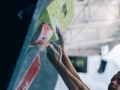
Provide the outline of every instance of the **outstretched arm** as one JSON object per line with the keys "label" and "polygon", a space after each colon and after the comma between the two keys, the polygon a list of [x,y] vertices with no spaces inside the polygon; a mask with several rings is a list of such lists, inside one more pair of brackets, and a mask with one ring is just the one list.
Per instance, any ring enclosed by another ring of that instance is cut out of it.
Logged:
{"label": "outstretched arm", "polygon": [[59,39],[57,42],[61,47],[63,55],[62,53],[62,62],[69,71],[79,80],[89,89],[89,87],[82,81],[77,72],[73,66],[64,48],[64,36],[60,29],[57,27],[56,30],[57,28],[57,32]]}
{"label": "outstretched arm", "polygon": [[90,90],[88,86],[82,81],[77,72],[70,61],[69,57],[67,56],[66,52],[63,52],[62,61],[63,63],[66,67],[78,80],[84,85],[85,85],[85,87],[89,90]]}
{"label": "outstretched arm", "polygon": [[[65,67],[61,60],[62,58],[62,51],[60,46],[58,45],[50,44],[47,48],[47,57],[48,57],[50,61],[59,73],[63,79],[66,85],[69,89],[70,90],[88,90],[86,86],[78,79]],[[57,49],[54,49],[55,48]]]}
{"label": "outstretched arm", "polygon": [[[62,50],[62,54],[63,52],[62,57],[62,61],[65,66],[77,79],[81,80],[75,69],[71,63],[68,57],[64,48],[64,36],[60,29],[57,27],[56,28],[57,34],[59,38],[57,42],[57,44],[59,44]],[[53,44],[54,44],[54,43],[53,42]]]}

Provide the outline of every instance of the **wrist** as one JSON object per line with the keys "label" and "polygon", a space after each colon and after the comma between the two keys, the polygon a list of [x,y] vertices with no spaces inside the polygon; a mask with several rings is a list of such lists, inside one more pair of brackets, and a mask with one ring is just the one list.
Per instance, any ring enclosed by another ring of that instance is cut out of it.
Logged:
{"label": "wrist", "polygon": [[66,55],[66,52],[64,48],[62,50],[63,55]]}
{"label": "wrist", "polygon": [[67,63],[68,59],[68,57],[65,53],[62,57],[62,62],[63,64]]}

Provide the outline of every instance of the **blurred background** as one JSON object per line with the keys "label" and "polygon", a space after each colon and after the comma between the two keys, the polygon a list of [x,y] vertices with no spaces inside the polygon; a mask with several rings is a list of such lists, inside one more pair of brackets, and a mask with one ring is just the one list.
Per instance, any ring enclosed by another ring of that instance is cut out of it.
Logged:
{"label": "blurred background", "polygon": [[[117,73],[120,69],[120,0],[73,0],[74,2],[74,18],[65,31],[65,48],[70,59],[73,65],[77,71],[81,78],[88,86],[92,90],[107,90],[108,85],[112,76]],[[9,88],[13,87],[14,83],[14,79],[17,78],[13,76],[14,69],[18,66],[17,68],[21,65],[23,57],[28,46],[34,25],[39,16],[42,12],[44,10],[38,11],[41,10],[39,9],[48,5],[48,3],[43,5],[42,6],[41,2],[49,2],[49,3],[53,0],[23,0],[19,1],[11,0],[13,1],[5,0],[1,0],[0,3],[0,39],[1,43],[0,44],[0,56],[0,66],[1,70],[0,75],[0,90],[6,90],[9,86]],[[65,84],[55,69],[51,64],[47,58],[46,54],[46,50],[45,49],[41,51],[40,50],[41,64],[41,69],[40,71],[34,80],[29,89],[30,90],[68,90]],[[11,90],[13,89],[9,89],[7,90]]]}
{"label": "blurred background", "polygon": [[[66,50],[69,56],[72,57],[72,62],[79,74],[79,75],[85,83],[89,86],[91,90],[107,90],[108,85],[112,76],[120,70],[120,0],[74,0],[74,13],[75,15],[73,20],[69,26],[68,27],[65,33],[65,38],[66,42],[65,44]],[[65,85],[60,76],[58,76],[58,80],[56,85],[55,90],[68,90]],[[84,70],[82,69],[86,69],[86,71]]]}

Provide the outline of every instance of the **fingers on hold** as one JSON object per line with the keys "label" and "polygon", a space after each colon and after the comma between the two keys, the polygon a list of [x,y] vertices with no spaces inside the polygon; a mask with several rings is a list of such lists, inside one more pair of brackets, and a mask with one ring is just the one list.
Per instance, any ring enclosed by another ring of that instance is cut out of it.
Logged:
{"label": "fingers on hold", "polygon": [[58,45],[54,42],[51,42],[51,44],[57,48]]}
{"label": "fingers on hold", "polygon": [[56,51],[53,46],[54,45],[50,44],[50,48],[52,51]]}
{"label": "fingers on hold", "polygon": [[56,32],[58,36],[59,37],[63,36],[63,34],[61,30],[60,30],[58,26],[56,26]]}
{"label": "fingers on hold", "polygon": [[52,54],[53,52],[50,46],[50,44],[47,48],[46,46],[47,54]]}
{"label": "fingers on hold", "polygon": [[60,43],[59,41],[56,45],[56,43],[52,43],[56,50],[59,51],[59,47],[57,47],[61,45],[59,45]]}
{"label": "fingers on hold", "polygon": [[51,44],[47,47],[46,48],[48,53],[54,53],[55,51],[55,50],[52,44]]}
{"label": "fingers on hold", "polygon": [[60,45],[59,45],[55,43],[53,43],[53,45],[58,52],[60,53],[60,49],[61,49]]}
{"label": "fingers on hold", "polygon": [[59,55],[60,53],[58,51],[59,49],[58,44],[55,49],[51,43],[51,49],[55,55],[56,54]]}

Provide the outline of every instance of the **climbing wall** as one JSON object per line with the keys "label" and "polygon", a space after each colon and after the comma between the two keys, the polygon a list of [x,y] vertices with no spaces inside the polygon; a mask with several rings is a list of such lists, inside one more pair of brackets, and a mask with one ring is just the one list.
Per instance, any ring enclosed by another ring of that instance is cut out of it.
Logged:
{"label": "climbing wall", "polygon": [[41,24],[43,22],[47,22],[54,32],[54,33],[50,40],[48,41],[54,41],[58,39],[56,32],[56,26],[60,27],[61,30],[64,31],[70,23],[73,18],[74,14],[73,15],[74,11],[73,13],[74,10],[73,5],[73,0],[54,0],[44,11],[39,17],[36,23],[33,34],[34,36],[34,34],[37,30]]}
{"label": "climbing wall", "polygon": [[[43,45],[47,42],[54,41],[58,39],[57,35],[56,34],[56,26],[60,27],[63,32],[67,27],[71,21],[73,17],[73,1],[71,0],[49,0],[49,4],[47,0],[42,0],[40,1],[42,2],[38,1],[40,5],[37,5],[41,7],[37,8],[36,6],[35,14],[33,16],[33,18],[30,25],[28,34],[26,36],[25,43],[21,51],[22,51],[17,62],[12,78],[8,88],[8,90],[29,90],[27,89],[34,90],[53,90],[55,86],[57,78],[57,72],[51,64],[47,58],[45,50],[42,53],[41,49]],[[47,1],[47,6],[46,4]],[[45,7],[44,5],[45,3]]]}
{"label": "climbing wall", "polygon": [[53,66],[49,61],[47,57],[46,52],[47,51],[43,50],[41,52],[40,50],[41,64],[41,68],[39,72],[34,80],[31,85],[29,89],[30,90],[54,90],[57,80],[58,76],[58,74],[56,70]]}

